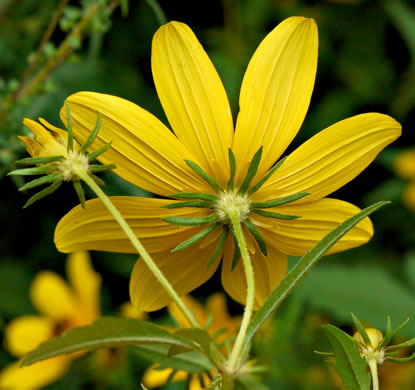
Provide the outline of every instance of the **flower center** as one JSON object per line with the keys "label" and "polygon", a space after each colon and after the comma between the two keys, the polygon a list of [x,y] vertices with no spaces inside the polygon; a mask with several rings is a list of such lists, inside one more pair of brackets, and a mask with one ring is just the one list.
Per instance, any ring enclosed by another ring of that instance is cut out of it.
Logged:
{"label": "flower center", "polygon": [[245,221],[250,211],[250,203],[251,203],[247,194],[238,194],[232,190],[228,192],[223,192],[217,196],[218,198],[214,206],[215,211],[218,217],[218,221],[230,225],[231,223],[231,215],[236,215],[241,222]]}
{"label": "flower center", "polygon": [[77,176],[75,172],[79,169],[85,171],[83,172],[88,172],[89,164],[89,160],[87,155],[83,153],[79,153],[73,150],[68,152],[68,157],[58,163],[58,167],[62,174],[62,179],[65,181],[70,181]]}

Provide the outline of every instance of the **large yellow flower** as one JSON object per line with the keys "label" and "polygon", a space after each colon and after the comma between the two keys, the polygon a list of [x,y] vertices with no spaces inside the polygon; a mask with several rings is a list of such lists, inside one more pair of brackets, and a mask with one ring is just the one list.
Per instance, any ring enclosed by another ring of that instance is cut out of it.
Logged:
{"label": "large yellow flower", "polygon": [[[336,226],[359,211],[356,206],[343,201],[324,197],[354,178],[372,161],[382,149],[401,134],[401,126],[391,117],[376,113],[361,114],[339,122],[320,132],[289,155],[276,171],[272,168],[298,132],[308,109],[316,74],[318,43],[317,27],[312,19],[293,17],[282,22],[263,40],[250,61],[242,83],[240,98],[240,110],[234,130],[229,103],[222,83],[207,55],[189,27],[182,23],[172,22],[161,27],[153,37],[152,68],[155,84],[160,100],[174,133],[147,111],[132,103],[118,97],[90,92],[76,93],[67,99],[71,112],[74,137],[80,142],[84,141],[94,126],[99,111],[103,126],[91,150],[113,140],[112,146],[99,160],[105,164],[116,163],[115,173],[137,186],[168,199],[131,197],[115,197],[111,198],[177,292],[183,296],[209,279],[217,269],[222,258],[222,283],[230,296],[244,304],[246,299],[246,282],[242,262],[234,263],[234,241],[226,209],[234,207],[239,211],[252,259],[256,283],[256,309],[260,306],[287,273],[287,255],[301,256]],[[132,246],[100,200],[87,201],[86,211],[76,206],[58,223],[55,236],[56,247],[63,252],[86,249],[120,252],[135,252]],[[134,267],[130,284],[131,300],[141,309],[152,311],[168,305],[170,298],[140,259]],[[370,220],[366,218],[334,246],[330,252],[345,250],[366,243],[374,233]],[[197,233],[203,236],[200,240],[180,251],[171,251]],[[171,208],[183,201],[184,196],[195,207]],[[186,221],[206,222],[201,226],[184,226],[187,218],[200,218]],[[66,122],[66,109],[61,110],[61,119]],[[296,200],[286,204],[287,199]]]}
{"label": "large yellow flower", "polygon": [[[69,285],[57,274],[47,271],[40,272],[33,281],[30,291],[31,300],[41,315],[27,315],[15,319],[5,328],[5,339],[6,347],[12,355],[19,358],[35,348],[41,343],[54,337],[71,328],[91,324],[100,314],[99,294],[100,284],[100,277],[92,268],[88,255],[84,251],[69,255],[67,263],[67,270]],[[0,389],[15,390],[35,390],[53,382],[66,374],[75,355],[63,355],[36,363],[30,366],[20,367],[18,362],[11,364],[0,372]]]}

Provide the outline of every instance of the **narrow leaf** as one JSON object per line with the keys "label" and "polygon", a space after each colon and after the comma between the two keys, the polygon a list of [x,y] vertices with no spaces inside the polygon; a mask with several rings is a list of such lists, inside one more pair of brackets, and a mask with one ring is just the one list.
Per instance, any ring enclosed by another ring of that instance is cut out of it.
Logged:
{"label": "narrow leaf", "polygon": [[231,271],[233,271],[238,264],[241,258],[241,254],[239,246],[234,232],[232,228],[233,237],[234,241],[234,255],[232,260]]}
{"label": "narrow leaf", "polygon": [[94,160],[109,149],[112,143],[112,141],[109,142],[100,148],[94,151],[95,152],[88,153],[88,157],[89,161],[93,161]]}
{"label": "narrow leaf", "polygon": [[90,165],[88,171],[91,172],[95,173],[97,172],[101,172],[114,169],[116,168],[116,165],[114,164],[107,164],[105,165]]}
{"label": "narrow leaf", "polygon": [[161,218],[165,221],[169,223],[181,226],[201,226],[207,224],[209,224],[215,222],[217,218],[218,218],[216,214],[211,214],[211,215],[204,217],[186,217],[174,216]]}
{"label": "narrow leaf", "polygon": [[[182,328],[173,333],[174,335],[179,336],[191,341],[196,345],[199,346],[199,349],[204,352],[204,353],[209,359],[211,355],[211,348],[212,340],[209,334],[205,330],[198,328]],[[177,354],[190,351],[189,350],[188,346],[183,347],[179,345],[173,345],[169,347],[168,358]]]}
{"label": "narrow leaf", "polygon": [[336,360],[333,366],[341,378],[345,386],[349,390],[370,390],[371,379],[369,373],[367,372],[365,360],[361,357],[357,346],[352,338],[347,334],[341,330],[329,324],[322,326],[333,348]]}
{"label": "narrow leaf", "polygon": [[18,169],[10,172],[9,171],[8,175],[41,175],[49,173],[57,168],[55,167],[57,166],[49,165],[48,166],[44,166],[29,168]]}
{"label": "narrow leaf", "polygon": [[254,237],[259,246],[262,253],[266,256],[267,254],[267,248],[266,243],[264,239],[253,222],[248,218],[244,221],[245,225]]}
{"label": "narrow leaf", "polygon": [[99,112],[97,112],[97,120],[94,128],[90,134],[89,135],[85,142],[81,147],[79,151],[81,153],[85,153],[88,148],[93,144],[99,131],[101,127],[102,123]]}
{"label": "narrow leaf", "polygon": [[209,175],[198,165],[192,161],[188,160],[184,160],[189,167],[199,176],[203,179],[219,194],[222,190],[218,183]]}
{"label": "narrow leaf", "polygon": [[54,181],[59,179],[61,174],[58,172],[56,172],[39,178],[31,181],[27,183],[23,186],[19,188],[19,191],[24,191],[47,183],[54,182]]}
{"label": "narrow leaf", "polygon": [[415,345],[415,338],[413,338],[409,340],[399,344],[391,346],[388,346],[387,349],[389,351],[394,351],[399,349],[411,347]]}
{"label": "narrow leaf", "polygon": [[188,207],[205,208],[213,208],[213,206],[211,202],[202,201],[196,200],[193,200],[189,201],[177,202],[166,205],[160,206],[163,208],[172,209]]}
{"label": "narrow leaf", "polygon": [[62,183],[62,181],[58,180],[53,183],[48,187],[42,190],[34,195],[30,198],[29,199],[23,207],[24,208],[26,208],[37,201],[43,198],[52,193],[60,187]]}
{"label": "narrow leaf", "polygon": [[45,164],[59,161],[63,159],[63,156],[52,156],[50,157],[30,157],[15,161],[18,164],[28,165]]}
{"label": "narrow leaf", "polygon": [[387,356],[385,360],[397,363],[403,363],[408,362],[415,359],[415,353],[413,353],[413,354],[407,357],[403,358],[397,358]]}
{"label": "narrow leaf", "polygon": [[391,338],[393,337],[407,326],[410,320],[410,318],[406,318],[408,319],[406,320],[397,328],[392,331]]}
{"label": "narrow leaf", "polygon": [[267,217],[279,219],[288,220],[297,219],[301,216],[283,214],[262,210],[254,209],[251,211],[262,216]]}
{"label": "narrow leaf", "polygon": [[77,181],[73,181],[73,185],[78,196],[80,202],[83,209],[85,209],[85,195],[81,182]]}
{"label": "narrow leaf", "polygon": [[374,347],[371,342],[369,337],[363,325],[359,319],[352,313],[351,312],[352,319],[357,330],[363,339],[363,340],[366,345]]}
{"label": "narrow leaf", "polygon": [[301,258],[291,271],[273,291],[268,297],[263,305],[256,313],[247,330],[247,335],[245,341],[245,348],[247,348],[253,336],[259,328],[284,301],[297,285],[328,250],[350,230],[363,219],[390,202],[383,201],[374,204],[366,208],[357,214],[342,223],[328,234]]}
{"label": "narrow leaf", "polygon": [[260,209],[265,208],[269,208],[293,202],[302,198],[308,195],[310,195],[310,193],[300,192],[301,193],[297,193],[280,198],[275,200],[264,202],[255,202],[251,203],[251,207],[254,208],[258,208]]}
{"label": "narrow leaf", "polygon": [[210,202],[214,202],[218,200],[218,198],[216,195],[203,193],[188,193],[182,192],[184,193],[175,193],[168,195],[168,196],[172,198],[187,199],[197,199],[204,200]]}
{"label": "narrow leaf", "polygon": [[22,366],[29,365],[54,356],[82,351],[89,351],[94,349],[103,347],[112,348],[117,348],[125,346],[135,346],[145,344],[163,344],[179,346],[183,348],[187,347],[189,351],[199,349],[194,343],[182,337],[170,333],[166,330],[159,327],[151,323],[138,320],[118,317],[101,317],[95,321],[92,325],[78,328],[73,328],[65,332],[60,336],[47,341],[43,343],[33,351],[28,353],[22,360]]}
{"label": "narrow leaf", "polygon": [[255,175],[256,175],[260,161],[261,160],[263,147],[261,146],[258,150],[253,157],[249,166],[247,174],[245,178],[238,191],[238,194],[243,194],[247,191],[250,184]]}
{"label": "narrow leaf", "polygon": [[104,180],[103,180],[97,176],[91,173],[88,173],[88,174],[96,183],[97,184],[102,187],[106,187],[104,186],[106,185]]}
{"label": "narrow leaf", "polygon": [[221,252],[224,246],[228,233],[229,232],[227,227],[224,227],[223,229],[216,248],[214,252],[208,262],[206,268],[207,269],[210,267],[219,255]]}
{"label": "narrow leaf", "polygon": [[194,235],[188,239],[182,242],[174,248],[171,252],[177,252],[186,248],[194,244],[214,231],[219,225],[212,223],[207,227]]}
{"label": "narrow leaf", "polygon": [[236,160],[232,150],[229,148],[228,150],[230,166],[230,177],[229,179],[227,188],[228,192],[234,189],[234,179],[236,171]]}
{"label": "narrow leaf", "polygon": [[386,333],[382,342],[379,348],[383,348],[387,346],[390,342],[392,338],[392,325],[390,317],[388,315],[387,320]]}
{"label": "narrow leaf", "polygon": [[285,157],[278,162],[265,174],[261,180],[260,180],[254,185],[250,188],[249,188],[247,192],[249,196],[250,196],[257,191],[258,191],[258,189],[262,187],[262,186],[272,175],[282,164],[285,161],[286,157]]}

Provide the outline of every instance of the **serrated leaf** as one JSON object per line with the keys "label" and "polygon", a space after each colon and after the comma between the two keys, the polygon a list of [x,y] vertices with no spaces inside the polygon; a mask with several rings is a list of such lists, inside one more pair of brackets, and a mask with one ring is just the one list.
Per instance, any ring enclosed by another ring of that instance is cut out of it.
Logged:
{"label": "serrated leaf", "polygon": [[164,344],[180,346],[182,348],[188,348],[189,351],[199,349],[192,342],[182,337],[174,335],[163,329],[151,323],[134,319],[114,317],[101,317],[95,321],[92,325],[71,329],[65,332],[60,336],[47,341],[43,343],[33,351],[27,354],[22,360],[22,366],[29,365],[41,360],[63,354],[68,354],[81,351],[89,351],[98,348],[104,347],[115,348],[145,344]]}
{"label": "serrated leaf", "polygon": [[336,360],[333,366],[336,371],[341,378],[345,386],[349,390],[370,390],[371,380],[370,374],[367,371],[367,365],[363,358],[361,358],[358,348],[352,338],[346,333],[332,325],[329,324],[322,326],[333,348]]}

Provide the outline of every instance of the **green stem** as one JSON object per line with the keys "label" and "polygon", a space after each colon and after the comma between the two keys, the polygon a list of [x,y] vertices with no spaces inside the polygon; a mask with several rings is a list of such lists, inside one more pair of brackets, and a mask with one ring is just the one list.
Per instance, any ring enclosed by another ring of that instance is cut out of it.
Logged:
{"label": "green stem", "polygon": [[107,196],[97,184],[88,175],[82,168],[74,169],[74,171],[95,193],[99,197],[118,223],[133,245],[134,247],[140,255],[142,260],[147,264],[153,274],[166,291],[183,313],[193,328],[200,328],[192,313],[184,304],[177,293],[169,282],[162,273],[127,223],[118,210]]}
{"label": "green stem", "polygon": [[373,388],[373,390],[379,390],[379,383],[378,376],[377,363],[375,359],[369,359],[368,363],[370,370],[372,378]]}
{"label": "green stem", "polygon": [[237,337],[226,367],[228,373],[232,374],[236,372],[239,368],[242,356],[241,355],[242,348],[246,337],[248,326],[251,320],[253,313],[255,298],[255,284],[254,273],[247,245],[245,239],[238,213],[236,211],[230,213],[232,224],[236,239],[238,243],[244,267],[246,280],[247,280],[247,296],[244,314]]}

